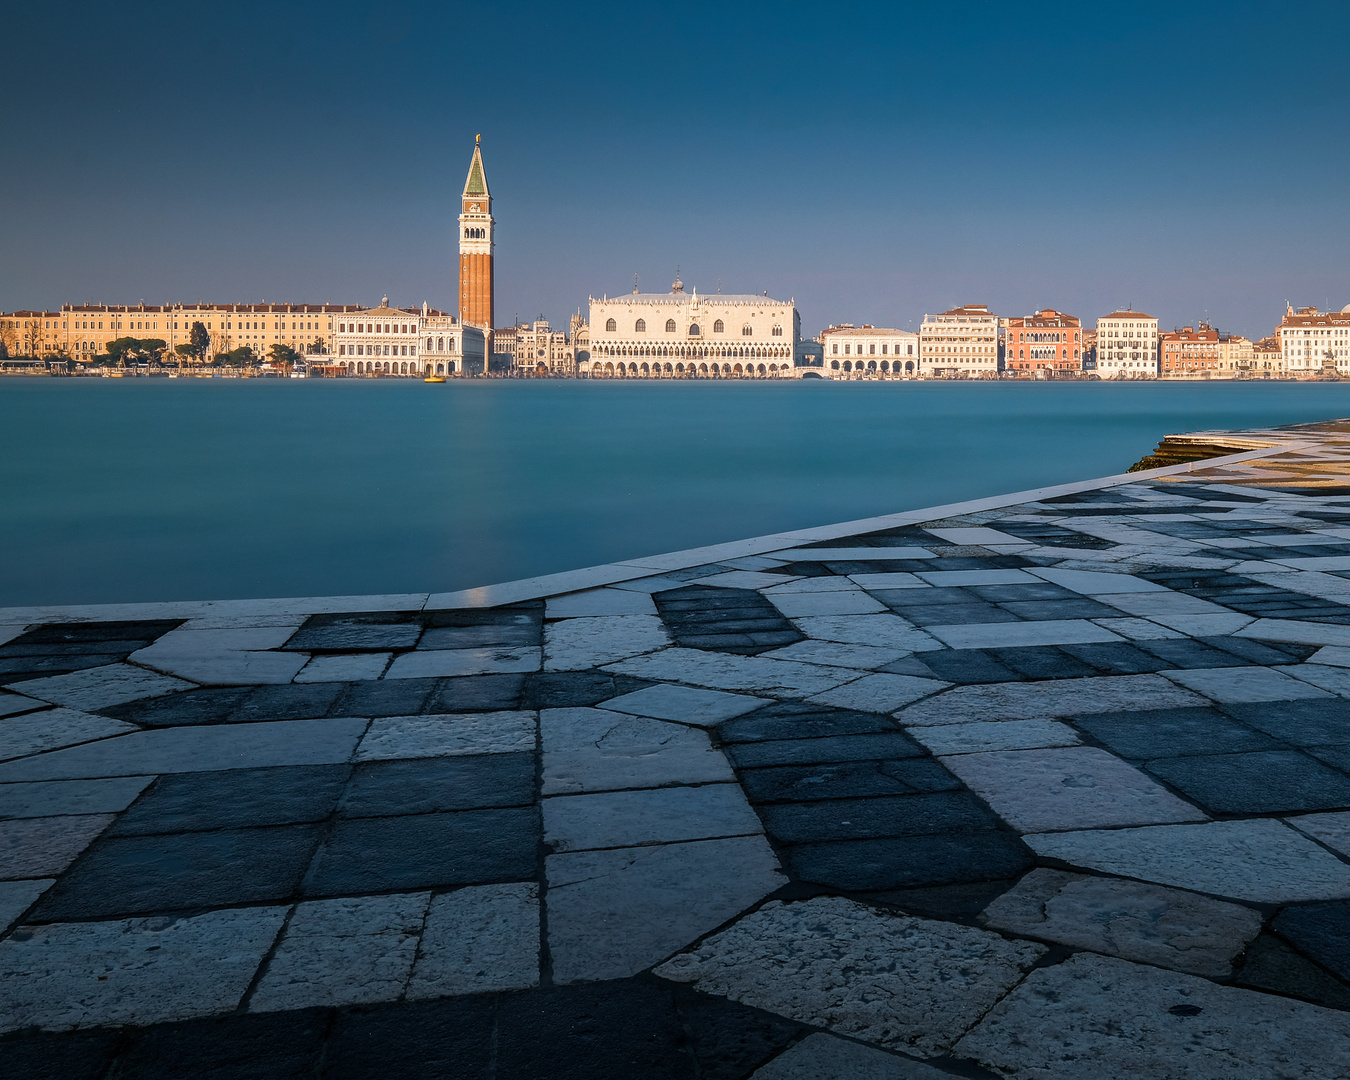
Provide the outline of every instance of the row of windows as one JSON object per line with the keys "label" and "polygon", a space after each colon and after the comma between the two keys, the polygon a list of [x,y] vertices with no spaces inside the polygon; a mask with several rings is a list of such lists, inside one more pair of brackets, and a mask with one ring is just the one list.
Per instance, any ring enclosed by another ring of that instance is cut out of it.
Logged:
{"label": "row of windows", "polygon": [[[880,371],[884,373],[892,371],[889,361],[880,361]],[[842,371],[854,371],[853,361],[845,360],[842,364]],[[876,361],[867,361],[866,371],[875,372],[879,369]],[[912,373],[914,370],[914,361],[907,361],[904,366],[904,371]],[[841,370],[841,362],[836,360],[831,362],[831,370]],[[893,369],[896,374],[902,370],[900,362],[896,361]],[[859,360],[856,366],[857,371],[864,371],[863,361]]]}
{"label": "row of windows", "polygon": [[464,228],[464,238],[469,239],[485,239],[487,235],[487,230],[483,228],[469,227]]}
{"label": "row of windows", "polygon": [[[644,333],[648,330],[644,319],[638,318],[634,325],[634,333]],[[665,333],[677,333],[677,325],[675,319],[668,319],[665,324]],[[713,323],[713,333],[720,334],[725,332],[725,325],[723,320],[719,319]],[[617,323],[615,319],[611,318],[606,321],[606,332],[617,332]],[[702,332],[697,322],[690,325],[688,336],[698,336]],[[744,324],[741,330],[741,336],[753,336],[754,331],[752,325]],[[779,337],[783,336],[783,330],[781,325],[774,325],[770,334]]]}
{"label": "row of windows", "polygon": [[[835,341],[832,345],[832,354],[839,355],[839,343]],[[876,343],[869,343],[869,353],[875,355],[877,351]],[[887,355],[888,343],[882,343],[880,351],[882,355]],[[850,343],[845,342],[843,351],[845,355],[850,355]],[[906,351],[908,355],[913,355],[914,348],[912,343],[908,343]],[[863,347],[860,342],[855,350],[858,355],[863,355]],[[900,346],[897,342],[894,350],[896,355],[900,355]]]}
{"label": "row of windows", "polygon": [[400,345],[339,345],[339,355],[371,356],[384,355],[382,356],[416,355],[416,346]]}
{"label": "row of windows", "polygon": [[646,346],[619,346],[615,347],[599,346],[596,352],[609,356],[649,356],[742,357],[787,357],[791,351],[785,346],[771,347]]}
{"label": "row of windows", "polygon": [[407,324],[367,324],[363,323],[349,324],[339,324],[338,331],[344,333],[348,332],[361,333],[399,333],[406,334],[416,332],[416,326]]}

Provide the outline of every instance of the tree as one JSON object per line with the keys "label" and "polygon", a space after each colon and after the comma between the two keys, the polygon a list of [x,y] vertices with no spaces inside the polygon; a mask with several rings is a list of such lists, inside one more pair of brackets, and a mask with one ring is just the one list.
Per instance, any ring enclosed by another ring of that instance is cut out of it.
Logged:
{"label": "tree", "polygon": [[124,336],[109,342],[106,347],[106,352],[110,365],[121,366],[127,362],[128,354],[134,354],[139,342],[134,337]]}
{"label": "tree", "polygon": [[191,359],[195,355],[193,347],[190,343],[183,343],[178,345],[174,346],[174,351],[183,362]]}
{"label": "tree", "polygon": [[251,347],[245,345],[227,352],[218,353],[213,359],[212,364],[216,366],[243,367],[253,366],[256,362],[256,358]]}
{"label": "tree", "polygon": [[268,358],[273,365],[289,371],[300,358],[299,354],[289,346],[283,343],[275,343],[270,346]]}
{"label": "tree", "polygon": [[326,344],[324,337],[316,337],[312,343],[307,348],[307,352],[311,354],[321,354],[325,352]]}
{"label": "tree", "polygon": [[13,320],[0,320],[0,355],[11,356],[17,351],[19,336],[13,324]]}
{"label": "tree", "polygon": [[191,355],[195,356],[199,363],[203,361],[210,347],[210,335],[201,321],[195,321],[191,328],[189,341],[191,348]]}
{"label": "tree", "polygon": [[138,343],[138,355],[149,363],[158,365],[162,363],[164,353],[167,349],[167,343],[164,339],[151,338],[149,339],[140,339]]}

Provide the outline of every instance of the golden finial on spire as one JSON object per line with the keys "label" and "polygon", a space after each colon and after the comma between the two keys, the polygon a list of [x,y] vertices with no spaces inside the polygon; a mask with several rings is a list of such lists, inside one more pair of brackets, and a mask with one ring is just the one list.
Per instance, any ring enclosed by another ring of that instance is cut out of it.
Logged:
{"label": "golden finial on spire", "polygon": [[476,144],[481,144],[481,134],[477,134],[476,137]]}

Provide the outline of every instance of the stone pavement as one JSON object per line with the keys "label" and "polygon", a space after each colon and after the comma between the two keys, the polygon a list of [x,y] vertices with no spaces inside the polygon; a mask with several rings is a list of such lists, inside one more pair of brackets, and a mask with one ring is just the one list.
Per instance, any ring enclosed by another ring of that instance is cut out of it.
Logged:
{"label": "stone pavement", "polygon": [[1350,1074],[1350,499],[1337,424],[1248,435],[1256,455],[727,545],[457,594],[0,611],[0,1076],[83,1078],[748,1078],[1135,1077],[1174,1080],[1341,1080]]}

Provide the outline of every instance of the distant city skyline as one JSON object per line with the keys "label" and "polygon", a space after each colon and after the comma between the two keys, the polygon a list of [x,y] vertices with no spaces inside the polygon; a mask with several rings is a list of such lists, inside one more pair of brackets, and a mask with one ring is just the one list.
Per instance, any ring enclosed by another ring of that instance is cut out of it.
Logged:
{"label": "distant city skyline", "polygon": [[346,4],[285,8],[231,3],[204,15],[161,4],[55,4],[10,15],[13,41],[51,42],[7,57],[6,152],[0,234],[0,309],[207,299],[377,303],[456,309],[457,223],[466,149],[481,131],[496,202],[496,321],[546,319],[559,326],[592,295],[667,290],[678,265],[687,288],[795,298],[807,338],[840,321],[917,330],[921,316],[972,302],[1016,318],[1050,306],[1086,321],[1130,304],[1170,327],[1208,322],[1256,339],[1278,326],[1286,304],[1339,308],[1350,300],[1350,209],[1344,195],[1350,74],[1337,53],[1350,21],[1344,5],[1212,4],[853,5],[617,6]]}

